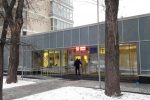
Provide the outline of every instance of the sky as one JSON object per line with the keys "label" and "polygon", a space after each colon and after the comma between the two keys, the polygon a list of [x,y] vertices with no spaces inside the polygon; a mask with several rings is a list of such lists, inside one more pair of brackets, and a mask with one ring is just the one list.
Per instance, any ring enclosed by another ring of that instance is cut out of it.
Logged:
{"label": "sky", "polygon": [[[73,14],[74,26],[78,26],[94,23],[98,22],[97,21],[97,8],[96,1],[98,0],[73,0],[73,4],[74,8]],[[120,2],[119,7],[118,18],[133,16],[137,15],[150,13],[150,8],[149,3],[150,5],[150,0],[119,0]],[[99,9],[99,19],[100,21],[104,21],[105,19],[105,14],[104,7],[100,6]],[[105,1],[103,0],[99,0],[100,4],[101,5],[102,5],[102,1]],[[104,6],[104,3],[103,4]]]}

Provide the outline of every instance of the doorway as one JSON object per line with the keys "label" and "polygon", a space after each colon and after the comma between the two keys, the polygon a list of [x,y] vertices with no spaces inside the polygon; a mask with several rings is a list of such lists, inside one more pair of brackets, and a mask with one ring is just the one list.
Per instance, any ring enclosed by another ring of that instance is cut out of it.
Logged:
{"label": "doorway", "polygon": [[120,62],[119,60],[120,66],[120,71],[122,75],[137,75],[137,45],[133,43],[134,44],[121,44],[119,50],[120,48]]}
{"label": "doorway", "polygon": [[88,55],[77,55],[73,58],[77,59],[81,59],[80,60],[82,64],[81,68],[82,74],[87,74],[88,62],[89,62],[88,59]]}

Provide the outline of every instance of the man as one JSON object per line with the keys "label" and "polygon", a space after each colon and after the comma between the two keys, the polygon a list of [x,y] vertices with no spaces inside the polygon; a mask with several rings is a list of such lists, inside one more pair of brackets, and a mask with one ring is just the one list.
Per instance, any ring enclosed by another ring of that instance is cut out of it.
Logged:
{"label": "man", "polygon": [[78,59],[76,59],[74,63],[75,69],[75,74],[78,75],[76,74],[80,75],[80,65],[82,64],[80,60]]}

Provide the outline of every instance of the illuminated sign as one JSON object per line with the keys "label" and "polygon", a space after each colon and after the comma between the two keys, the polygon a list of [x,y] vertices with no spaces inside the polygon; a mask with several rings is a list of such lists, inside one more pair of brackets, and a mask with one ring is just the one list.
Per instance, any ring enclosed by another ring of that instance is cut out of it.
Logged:
{"label": "illuminated sign", "polygon": [[76,47],[76,51],[85,51],[86,49],[86,47]]}
{"label": "illuminated sign", "polygon": [[80,51],[80,48],[78,47],[76,47],[76,51]]}
{"label": "illuminated sign", "polygon": [[86,49],[86,47],[80,47],[80,51],[85,51]]}

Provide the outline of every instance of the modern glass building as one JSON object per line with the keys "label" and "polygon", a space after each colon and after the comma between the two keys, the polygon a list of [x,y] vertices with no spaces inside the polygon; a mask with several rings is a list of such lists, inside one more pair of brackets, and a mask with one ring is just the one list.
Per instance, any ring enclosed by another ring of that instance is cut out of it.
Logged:
{"label": "modern glass building", "polygon": [[58,30],[67,28],[72,27],[73,27],[73,0],[50,0],[50,8],[51,6],[50,11],[51,20],[50,18],[51,26],[51,30]]}
{"label": "modern glass building", "polygon": [[[105,25],[102,21],[101,23],[82,26],[48,33],[42,33],[35,35],[21,37],[21,42],[22,42],[27,45],[24,45],[20,46],[20,61],[19,70],[21,71],[23,65],[23,69],[27,69],[31,71],[35,70],[36,69],[41,71],[41,69],[47,69],[49,73],[66,74],[74,74],[73,65],[73,61],[77,58],[81,59],[82,63],[83,63],[82,70],[82,74],[89,75],[97,75],[98,70],[97,65],[97,54],[97,50],[101,51],[100,52],[100,63],[101,71],[103,74],[105,67],[105,60],[104,62],[105,54]],[[137,76],[135,77],[144,76],[150,76],[150,57],[149,53],[150,49],[150,33],[149,35],[150,30],[149,25],[150,27],[150,14],[144,14],[146,15],[141,15],[127,18],[119,19],[118,22],[119,28],[118,26],[119,31],[120,43],[120,74],[123,76]],[[5,69],[7,69],[8,63],[8,48],[5,48]],[[97,43],[98,27],[100,30],[99,35],[100,47],[101,48],[97,49]]]}
{"label": "modern glass building", "polygon": [[[22,31],[21,35],[28,35],[35,34],[43,32],[49,32],[57,30],[64,29],[68,28],[73,27],[73,0],[37,0],[35,1],[33,0],[29,2],[31,4],[26,3],[26,0],[24,4],[30,7],[24,7],[23,15],[24,21],[23,28],[22,26]],[[4,19],[0,17],[0,31],[2,30],[3,20]],[[0,9],[0,13],[1,13],[5,12],[3,10],[1,0],[0,2],[1,7]],[[14,13],[15,11],[17,9],[14,9]],[[11,1],[9,0],[8,0],[9,2]]]}
{"label": "modern glass building", "polygon": [[28,8],[27,7],[25,11],[26,13],[27,14],[23,14],[26,16],[24,25],[23,30],[27,32],[27,35],[34,34],[35,32],[35,34],[43,32],[49,32],[62,29],[69,28],[73,26],[73,0],[39,0],[37,1],[31,1],[30,4],[32,7]]}

